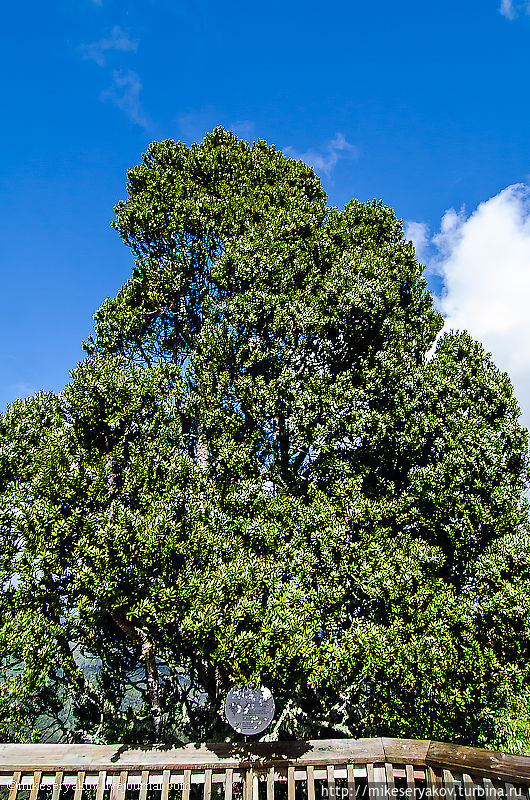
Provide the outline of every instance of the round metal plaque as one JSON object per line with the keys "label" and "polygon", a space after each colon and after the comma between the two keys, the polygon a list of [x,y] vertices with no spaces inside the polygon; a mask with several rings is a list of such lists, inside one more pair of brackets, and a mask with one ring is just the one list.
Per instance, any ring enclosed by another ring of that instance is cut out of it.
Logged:
{"label": "round metal plaque", "polygon": [[225,712],[226,718],[231,727],[239,733],[249,735],[259,734],[267,728],[273,719],[275,711],[274,699],[269,689],[263,687],[252,689],[234,687],[228,692],[225,702]]}

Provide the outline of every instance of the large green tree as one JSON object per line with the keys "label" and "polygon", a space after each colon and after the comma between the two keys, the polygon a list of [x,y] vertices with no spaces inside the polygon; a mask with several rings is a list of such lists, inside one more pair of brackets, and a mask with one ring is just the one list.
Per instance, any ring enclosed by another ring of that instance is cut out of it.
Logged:
{"label": "large green tree", "polygon": [[530,549],[525,491],[529,475],[528,443],[509,379],[467,333],[444,334],[427,358],[442,324],[413,251],[392,211],[378,203],[350,202],[343,211],[327,207],[325,193],[313,171],[261,142],[251,146],[219,128],[198,145],[155,142],[128,176],[128,198],[117,205],[115,227],[136,257],[132,278],[95,314],[95,333],[85,345],[88,356],[60,396],[41,394],[8,407],[2,425],[0,520],[3,538],[0,646],[4,669],[0,693],[4,737],[52,736],[74,741],[133,741],[217,738],[230,735],[220,710],[232,683],[267,684],[277,700],[274,736],[331,735],[428,737],[520,749],[527,746]]}

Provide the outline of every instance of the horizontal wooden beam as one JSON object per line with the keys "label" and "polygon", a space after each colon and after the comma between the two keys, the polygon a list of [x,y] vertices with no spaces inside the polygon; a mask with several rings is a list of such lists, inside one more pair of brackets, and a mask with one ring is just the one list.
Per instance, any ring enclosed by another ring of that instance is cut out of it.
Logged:
{"label": "horizontal wooden beam", "polygon": [[426,764],[437,765],[488,777],[495,776],[504,779],[511,777],[530,782],[530,757],[508,754],[503,752],[493,751],[453,744],[444,744],[436,742],[430,743]]}
{"label": "horizontal wooden beam", "polygon": [[337,739],[309,741],[191,744],[180,747],[139,747],[124,745],[0,744],[0,772],[71,771],[116,773],[121,771],[204,770],[246,769],[251,766],[271,765],[300,767],[347,764],[380,764],[387,763],[439,767],[486,776],[508,778],[530,783],[530,757],[430,741],[387,738],[367,739]]}

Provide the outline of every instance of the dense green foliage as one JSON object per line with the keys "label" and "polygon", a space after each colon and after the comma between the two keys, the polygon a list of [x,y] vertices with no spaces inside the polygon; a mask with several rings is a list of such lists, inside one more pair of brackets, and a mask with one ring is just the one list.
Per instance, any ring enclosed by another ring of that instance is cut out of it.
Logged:
{"label": "dense green foliage", "polygon": [[528,653],[530,637],[530,554],[525,487],[529,478],[528,444],[510,382],[466,333],[444,334],[431,359],[426,358],[442,325],[413,251],[392,211],[377,203],[350,202],[342,212],[329,207],[314,171],[260,142],[251,147],[219,128],[198,146],[153,142],[140,165],[128,172],[128,199],[117,205],[115,227],[137,259],[131,280],[97,312],[94,336],[85,345],[88,355],[61,396],[42,394],[10,406],[2,420],[0,519],[3,539],[0,647],[4,670],[0,693],[3,738],[56,736],[66,741],[132,741],[220,738],[230,735],[220,710],[232,683],[264,684],[273,691],[278,709],[273,736],[394,735],[523,748],[529,741]]}

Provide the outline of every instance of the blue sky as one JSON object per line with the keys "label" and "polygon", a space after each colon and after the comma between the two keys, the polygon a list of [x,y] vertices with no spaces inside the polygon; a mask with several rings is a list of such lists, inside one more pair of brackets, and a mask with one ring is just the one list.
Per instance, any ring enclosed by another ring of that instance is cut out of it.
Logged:
{"label": "blue sky", "polygon": [[331,204],[341,206],[353,196],[365,201],[375,197],[394,208],[415,243],[449,325],[467,328],[491,350],[498,364],[511,373],[528,424],[530,416],[530,249],[529,151],[530,3],[513,0],[449,0],[441,4],[416,0],[363,2],[216,3],[205,0],[128,0],[60,0],[6,5],[0,29],[3,89],[0,159],[1,256],[0,406],[41,389],[60,391],[82,355],[81,342],[92,330],[92,313],[128,279],[133,261],[111,226],[114,204],[125,195],[126,168],[138,163],[150,140],[170,137],[191,143],[220,123],[249,140],[260,138],[312,163],[321,176]]}

